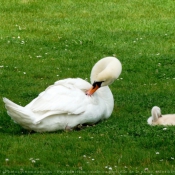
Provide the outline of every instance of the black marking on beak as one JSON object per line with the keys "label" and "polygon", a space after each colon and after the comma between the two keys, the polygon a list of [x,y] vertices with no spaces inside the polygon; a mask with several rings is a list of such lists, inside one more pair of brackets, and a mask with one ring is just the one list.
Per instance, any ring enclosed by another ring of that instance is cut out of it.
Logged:
{"label": "black marking on beak", "polygon": [[105,81],[101,81],[103,82],[95,82],[92,84],[93,88],[94,89],[97,85],[100,89],[102,83]]}

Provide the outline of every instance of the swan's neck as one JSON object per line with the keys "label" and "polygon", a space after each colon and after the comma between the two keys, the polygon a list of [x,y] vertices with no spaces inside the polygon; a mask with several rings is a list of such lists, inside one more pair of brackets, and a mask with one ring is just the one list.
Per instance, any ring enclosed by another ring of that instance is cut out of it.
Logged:
{"label": "swan's neck", "polygon": [[153,120],[155,123],[158,119],[159,118],[162,116],[160,112],[160,111],[153,110],[152,113]]}
{"label": "swan's neck", "polygon": [[114,107],[114,99],[111,91],[109,87],[107,86],[106,86],[104,87],[99,88],[96,92],[97,92],[98,96],[100,96],[105,103],[107,110],[105,111],[106,113],[105,118],[111,117],[110,116],[112,112]]}

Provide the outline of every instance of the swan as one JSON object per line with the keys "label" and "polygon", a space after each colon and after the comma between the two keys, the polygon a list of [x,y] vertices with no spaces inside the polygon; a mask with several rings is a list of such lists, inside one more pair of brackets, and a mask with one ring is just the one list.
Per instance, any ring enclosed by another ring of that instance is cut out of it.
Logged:
{"label": "swan", "polygon": [[163,115],[161,114],[161,110],[158,106],[154,106],[151,111],[152,116],[148,118],[147,122],[148,122],[149,125],[175,125],[175,114],[169,114]]}
{"label": "swan", "polygon": [[8,114],[16,123],[20,125],[24,128],[31,131],[40,132],[51,132],[59,130],[71,130],[80,125],[85,124],[94,124],[101,120],[109,118],[113,110],[114,105],[114,101],[113,96],[108,86],[108,85],[112,84],[114,80],[118,78],[121,73],[122,69],[121,62],[117,58],[113,57],[105,57],[100,60],[94,65],[92,69],[90,78],[91,84],[84,80],[80,78],[69,78],[57,81],[52,85],[47,88],[28,104],[24,107],[16,104],[8,99],[4,97],[3,100]]}

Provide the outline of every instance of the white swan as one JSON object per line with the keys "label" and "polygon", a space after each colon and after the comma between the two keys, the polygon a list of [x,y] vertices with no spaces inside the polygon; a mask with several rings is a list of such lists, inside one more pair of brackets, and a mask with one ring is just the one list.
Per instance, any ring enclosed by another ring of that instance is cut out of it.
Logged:
{"label": "white swan", "polygon": [[149,125],[175,125],[175,114],[170,114],[162,115],[161,113],[161,109],[159,107],[155,106],[154,106],[151,111],[152,116],[150,117],[149,117],[147,121]]}
{"label": "white swan", "polygon": [[120,62],[117,58],[113,57],[105,57],[97,62],[94,66],[91,72],[91,81],[92,85],[86,81],[82,79],[78,78],[70,78],[58,81],[54,83],[54,85],[49,86],[46,90],[39,94],[39,96],[33,100],[27,105],[24,107],[18,105],[6,98],[3,98],[7,111],[8,115],[17,123],[26,129],[31,130],[38,132],[49,132],[66,129],[71,129],[77,126],[82,124],[87,123],[91,124],[96,123],[101,120],[109,118],[112,112],[114,104],[113,96],[108,86],[107,85],[111,84],[114,80],[118,78],[122,70],[122,66]]}

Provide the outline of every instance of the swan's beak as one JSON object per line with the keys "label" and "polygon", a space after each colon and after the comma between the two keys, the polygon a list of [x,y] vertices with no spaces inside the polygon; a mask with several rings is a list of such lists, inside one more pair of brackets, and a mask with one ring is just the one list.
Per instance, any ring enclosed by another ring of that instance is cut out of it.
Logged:
{"label": "swan's beak", "polygon": [[95,91],[101,87],[102,82],[94,82],[92,86],[86,93],[86,95],[91,96]]}
{"label": "swan's beak", "polygon": [[91,96],[99,87],[98,86],[94,87],[92,86],[86,93],[86,95]]}

